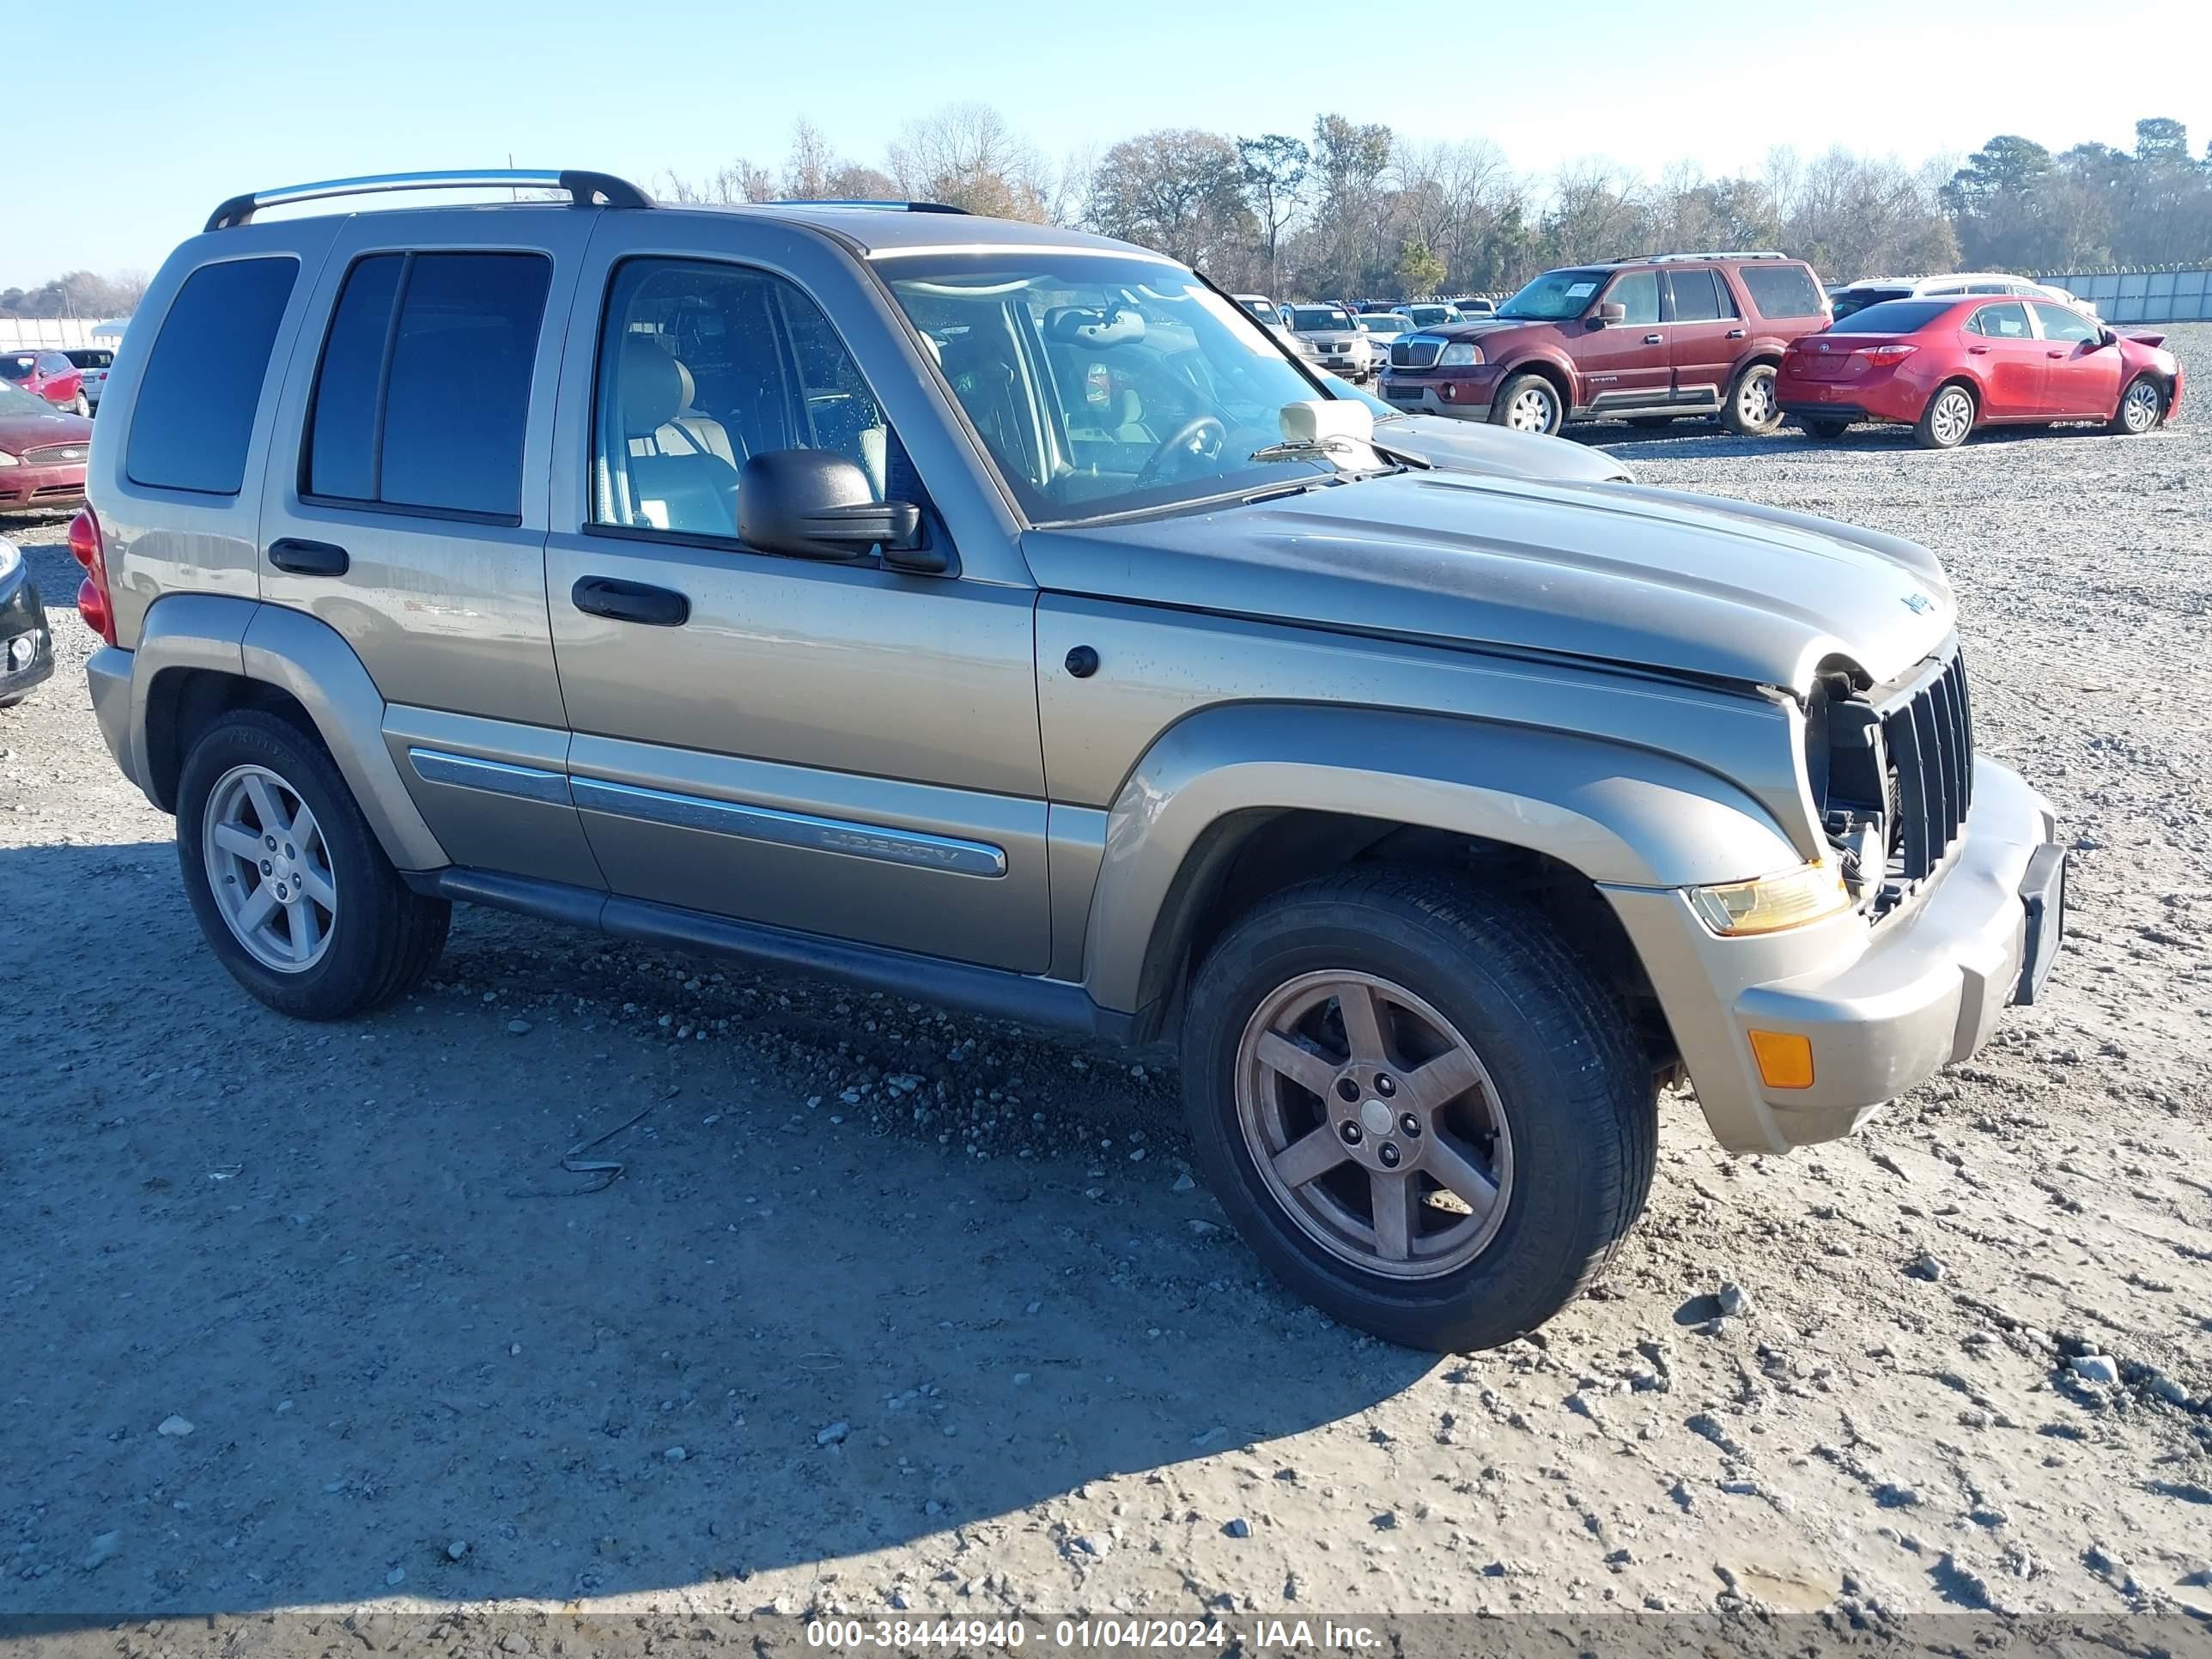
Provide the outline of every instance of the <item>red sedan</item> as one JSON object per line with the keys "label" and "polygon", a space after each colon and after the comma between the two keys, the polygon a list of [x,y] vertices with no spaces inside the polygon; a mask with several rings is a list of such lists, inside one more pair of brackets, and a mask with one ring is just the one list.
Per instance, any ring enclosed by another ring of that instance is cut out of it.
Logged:
{"label": "red sedan", "polygon": [[0,512],[52,510],[76,505],[83,497],[93,424],[89,420],[57,410],[44,400],[0,380]]}
{"label": "red sedan", "polygon": [[78,416],[89,414],[89,401],[84,392],[82,371],[60,349],[37,348],[0,351],[0,380],[10,382]]}
{"label": "red sedan", "polygon": [[2115,433],[2138,434],[2151,431],[2178,411],[2184,389],[2181,367],[2157,334],[2123,335],[2068,306],[2023,297],[1976,297],[1894,301],[1873,305],[1790,345],[1782,360],[1775,391],[1781,409],[1815,438],[1833,439],[1855,422],[1908,424],[1923,447],[1951,449],[1984,425],[2098,420]]}

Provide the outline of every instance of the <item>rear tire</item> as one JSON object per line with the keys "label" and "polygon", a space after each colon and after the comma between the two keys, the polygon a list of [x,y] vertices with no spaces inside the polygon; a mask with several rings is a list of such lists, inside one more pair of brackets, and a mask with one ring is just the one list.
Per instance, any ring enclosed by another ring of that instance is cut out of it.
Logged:
{"label": "rear tire", "polygon": [[1766,435],[1779,428],[1783,415],[1776,398],[1777,367],[1769,362],[1753,362],[1740,372],[1729,387],[1719,414],[1720,422],[1728,431],[1741,436]]}
{"label": "rear tire", "polygon": [[1914,427],[1915,441],[1923,447],[1948,450],[1958,447],[1970,437],[1978,409],[1971,387],[1955,380],[1940,386],[1930,398]]}
{"label": "rear tire", "polygon": [[1490,418],[1492,422],[1512,429],[1555,435],[1564,428],[1566,410],[1559,389],[1544,374],[1524,373],[1510,377],[1499,389],[1492,405]]}
{"label": "rear tire", "polygon": [[1182,1078],[1196,1162],[1249,1245],[1291,1290],[1346,1323],[1413,1348],[1462,1352],[1496,1346],[1534,1330],[1604,1268],[1642,1211],[1656,1163],[1656,1114],[1650,1070],[1620,1004],[1540,913],[1435,872],[1370,865],[1305,883],[1267,899],[1230,927],[1195,974],[1182,1037]]}
{"label": "rear tire", "polygon": [[2164,389],[2153,376],[2147,374],[2138,375],[2126,386],[2113,419],[2107,424],[2107,431],[2119,435],[2143,435],[2155,429],[2165,421],[2168,400]]}
{"label": "rear tire", "polygon": [[[179,853],[185,892],[209,945],[227,970],[253,996],[281,1012],[311,1021],[343,1018],[379,1008],[412,989],[436,961],[447,936],[451,906],[410,890],[386,858],[332,758],[315,738],[277,714],[247,708],[221,715],[194,740],[180,774],[177,815]],[[268,864],[253,856],[254,839],[264,840]],[[282,965],[288,945],[301,965]]]}
{"label": "rear tire", "polygon": [[1800,424],[1808,435],[1815,440],[1825,441],[1833,441],[1843,437],[1850,424],[1848,421],[1831,418],[1808,417],[1801,420]]}
{"label": "rear tire", "polygon": [[92,408],[87,400],[81,393],[73,399],[69,411],[80,417],[89,418]]}

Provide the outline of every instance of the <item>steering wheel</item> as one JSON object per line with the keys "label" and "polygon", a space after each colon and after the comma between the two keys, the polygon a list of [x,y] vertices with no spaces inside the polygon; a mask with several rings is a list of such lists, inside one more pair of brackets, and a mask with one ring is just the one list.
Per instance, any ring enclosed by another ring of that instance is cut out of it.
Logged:
{"label": "steering wheel", "polygon": [[1158,445],[1137,474],[1132,489],[1141,489],[1152,482],[1171,456],[1186,450],[1202,455],[1207,461],[1218,458],[1229,437],[1224,422],[1212,415],[1200,415],[1186,421]]}

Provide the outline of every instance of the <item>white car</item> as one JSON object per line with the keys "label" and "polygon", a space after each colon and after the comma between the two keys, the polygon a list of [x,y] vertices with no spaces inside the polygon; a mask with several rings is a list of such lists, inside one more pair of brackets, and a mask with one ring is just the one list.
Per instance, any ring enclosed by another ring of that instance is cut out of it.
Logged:
{"label": "white car", "polygon": [[1894,300],[1955,297],[1973,295],[2009,295],[2062,303],[2094,318],[2097,314],[2094,306],[2064,289],[2007,273],[1969,272],[1910,277],[1866,278],[1829,290],[1835,320],[1838,321],[1872,305]]}
{"label": "white car", "polygon": [[1311,348],[1312,358],[1322,367],[1355,381],[1370,377],[1380,361],[1370,337],[1352,313],[1341,305],[1322,303],[1285,305],[1280,308],[1283,325],[1293,336]]}
{"label": "white car", "polygon": [[1444,325],[1460,319],[1450,305],[1436,302],[1409,302],[1392,307],[1392,313],[1407,319],[1413,328],[1423,328]]}
{"label": "white car", "polygon": [[1415,329],[1414,322],[1401,310],[1395,309],[1391,312],[1361,313],[1356,319],[1360,329],[1367,335],[1373,354],[1374,368],[1378,372],[1389,365],[1391,346],[1394,341],[1408,337]]}

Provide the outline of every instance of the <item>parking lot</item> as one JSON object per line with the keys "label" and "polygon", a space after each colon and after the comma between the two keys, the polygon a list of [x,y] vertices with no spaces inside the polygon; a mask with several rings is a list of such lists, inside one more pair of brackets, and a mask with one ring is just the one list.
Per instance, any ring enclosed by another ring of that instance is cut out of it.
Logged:
{"label": "parking lot", "polygon": [[[0,1606],[30,1613],[129,1604],[163,1613],[500,1603],[690,1617],[777,1611],[1362,1610],[1849,1612],[1875,1624],[1925,1609],[2103,1613],[2212,1605],[2212,437],[2201,388],[2179,422],[2145,438],[2002,434],[1931,455],[1896,428],[1838,442],[1586,428],[1653,484],[1737,495],[1873,525],[1931,545],[1960,590],[1979,744],[2048,793],[2075,849],[2069,943],[2047,1001],[2010,1013],[1993,1048],[1892,1108],[1862,1137],[1775,1162],[1723,1157],[1687,1101],[1668,1101],[1651,1208],[1608,1281],[1527,1342],[1441,1362],[1350,1334],[1275,1288],[1186,1172],[1171,1073],[1017,1029],[469,910],[422,994],[368,1023],[292,1025],[246,999],[202,946],[179,888],[170,825],[115,772],[89,714],[63,520],[15,525],[59,635],[56,679],[0,721],[1,1244],[9,1377],[0,1449]],[[2212,373],[2212,324],[2172,331],[2200,389]],[[2109,1387],[2068,1365],[2092,1351],[2114,1361]]]}

